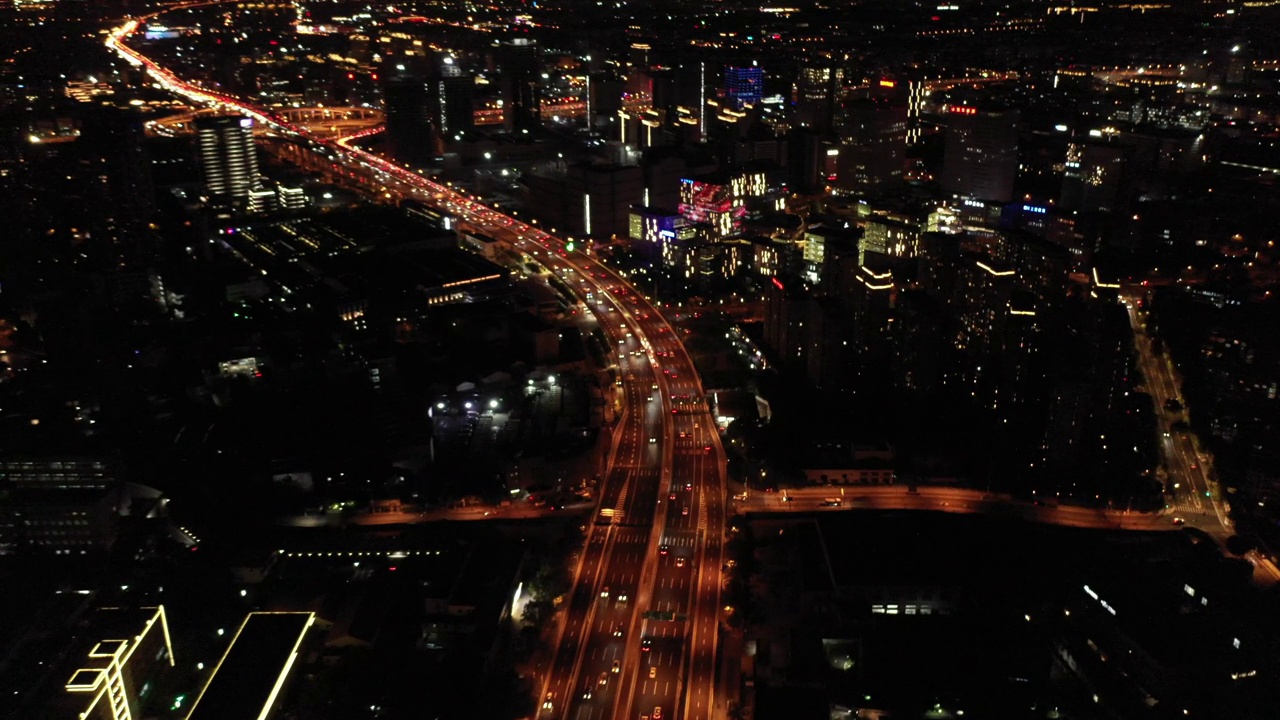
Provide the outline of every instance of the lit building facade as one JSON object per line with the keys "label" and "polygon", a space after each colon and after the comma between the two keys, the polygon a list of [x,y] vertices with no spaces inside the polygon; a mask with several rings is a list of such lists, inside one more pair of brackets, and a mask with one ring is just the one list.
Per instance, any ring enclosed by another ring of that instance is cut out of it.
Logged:
{"label": "lit building facade", "polygon": [[196,118],[197,141],[201,170],[211,202],[215,204],[225,204],[240,208],[247,204],[251,193],[259,183],[259,169],[253,135],[253,119],[241,116]]}
{"label": "lit building facade", "polygon": [[744,106],[758,104],[763,97],[764,73],[763,69],[755,66],[749,67],[738,67],[730,66],[725,68],[725,93],[728,104],[735,110],[741,110]]}
{"label": "lit building facade", "polygon": [[64,687],[81,720],[133,720],[141,717],[140,694],[152,675],[164,666],[172,667],[175,661],[164,606],[137,609],[107,608],[99,611],[90,624],[90,631],[98,633],[100,637],[88,651],[87,656],[66,682]]}
{"label": "lit building facade", "polygon": [[748,198],[765,196],[767,189],[766,175],[762,172],[747,172],[736,175],[681,179],[679,212],[688,223],[705,224],[711,227],[716,237],[725,237],[740,230],[746,211],[746,202]]}

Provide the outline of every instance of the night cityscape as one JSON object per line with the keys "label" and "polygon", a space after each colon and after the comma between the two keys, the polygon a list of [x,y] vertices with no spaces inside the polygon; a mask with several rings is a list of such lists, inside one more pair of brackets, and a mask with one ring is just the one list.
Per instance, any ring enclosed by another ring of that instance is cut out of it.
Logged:
{"label": "night cityscape", "polygon": [[0,0],[0,720],[1275,720],[1280,717],[1280,79],[1280,0],[986,1],[471,0]]}

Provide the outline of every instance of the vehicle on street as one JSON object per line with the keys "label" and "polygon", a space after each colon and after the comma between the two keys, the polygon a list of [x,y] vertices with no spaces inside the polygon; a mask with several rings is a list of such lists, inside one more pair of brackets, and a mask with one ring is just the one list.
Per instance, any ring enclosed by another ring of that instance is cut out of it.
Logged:
{"label": "vehicle on street", "polygon": [[610,588],[606,585],[602,590],[600,596],[602,598],[608,598],[610,594]]}
{"label": "vehicle on street", "polygon": [[650,666],[648,676],[651,680],[652,679],[656,678],[656,666]]}
{"label": "vehicle on street", "polygon": [[615,674],[620,673],[620,661],[614,660],[612,664],[611,672]]}
{"label": "vehicle on street", "polygon": [[686,563],[685,558],[679,556],[676,560],[676,567],[684,567]]}

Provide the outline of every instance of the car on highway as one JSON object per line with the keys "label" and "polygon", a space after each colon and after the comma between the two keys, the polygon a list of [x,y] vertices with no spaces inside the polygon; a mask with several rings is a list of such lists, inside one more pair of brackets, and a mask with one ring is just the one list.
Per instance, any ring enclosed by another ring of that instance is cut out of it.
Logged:
{"label": "car on highway", "polygon": [[620,661],[615,659],[612,663],[611,672],[615,674],[620,673]]}
{"label": "car on highway", "polygon": [[598,683],[601,687],[607,685],[608,679],[608,673],[604,672],[600,672],[598,679]]}
{"label": "car on highway", "polygon": [[657,440],[656,436],[651,436],[649,439],[649,443],[652,444],[656,444]]}
{"label": "car on highway", "polygon": [[681,511],[682,516],[688,516],[689,514],[689,510],[688,506],[684,506]]}
{"label": "car on highway", "polygon": [[1185,519],[1181,517],[1174,517],[1171,522],[1176,526],[1180,526],[1185,524]]}
{"label": "car on highway", "polygon": [[651,716],[652,720],[661,720],[663,717],[663,711],[661,706],[655,706],[654,710]]}
{"label": "car on highway", "polygon": [[656,673],[657,671],[656,666],[649,666],[648,678],[652,679],[656,678]]}
{"label": "car on highway", "polygon": [[652,644],[652,640],[649,638],[643,638],[641,645],[641,652],[649,652],[651,648]]}
{"label": "car on highway", "polygon": [[602,598],[608,598],[610,594],[610,588],[606,585],[602,590],[600,596]]}
{"label": "car on highway", "polygon": [[625,604],[628,600],[628,595],[624,593],[620,593],[617,597],[617,604]]}
{"label": "car on highway", "polygon": [[676,567],[684,567],[686,563],[685,557],[677,557],[676,562]]}
{"label": "car on highway", "polygon": [[593,688],[589,686],[583,691],[582,697],[584,700],[588,700],[592,699],[593,695]]}
{"label": "car on highway", "polygon": [[552,711],[554,707],[553,699],[554,697],[553,693],[548,692],[545,697],[541,708],[547,711]]}
{"label": "car on highway", "polygon": [[669,552],[669,545],[661,545],[659,548],[659,556],[666,556]]}
{"label": "car on highway", "polygon": [[614,637],[623,637],[623,631],[621,625],[614,628],[613,633],[612,633]]}

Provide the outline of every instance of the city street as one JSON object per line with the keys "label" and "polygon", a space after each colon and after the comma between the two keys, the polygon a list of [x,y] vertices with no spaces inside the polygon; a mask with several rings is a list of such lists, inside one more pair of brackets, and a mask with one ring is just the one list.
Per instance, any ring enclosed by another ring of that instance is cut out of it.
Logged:
{"label": "city street", "polygon": [[[538,265],[570,290],[579,310],[597,323],[612,353],[619,410],[609,437],[611,444],[595,504],[553,510],[516,506],[361,514],[344,518],[327,514],[294,518],[293,524],[397,524],[432,521],[536,518],[589,512],[585,536],[555,630],[556,641],[545,676],[537,684],[537,717],[547,720],[585,720],[682,718],[700,720],[725,718],[728,699],[716,690],[726,512],[765,513],[908,509],[1012,516],[1073,527],[1168,531],[1184,523],[1225,539],[1231,532],[1225,506],[1211,481],[1210,458],[1199,455],[1194,437],[1174,424],[1183,418],[1176,376],[1167,359],[1154,352],[1133,297],[1128,302],[1141,367],[1156,407],[1172,495],[1172,513],[1144,514],[1026,502],[965,489],[899,486],[815,488],[775,493],[750,493],[728,506],[725,454],[692,359],[673,328],[656,305],[593,255],[589,244],[492,209],[464,192],[353,145],[354,136],[331,140],[278,113],[183,79],[126,44],[157,13],[125,23],[107,34],[106,46],[146,73],[155,84],[198,106],[245,115],[334,183],[354,185],[388,203],[414,199],[448,216],[446,227],[485,236],[522,265]],[[1255,556],[1250,559],[1264,573],[1280,576],[1269,562]],[[217,0],[170,7],[166,10],[221,4]],[[742,314],[755,314],[759,308],[742,306]]]}
{"label": "city street", "polygon": [[1178,421],[1184,419],[1185,410],[1170,409],[1182,406],[1183,400],[1173,366],[1165,354],[1157,354],[1145,328],[1145,312],[1138,307],[1142,292],[1136,292],[1124,298],[1131,325],[1146,390],[1152,397],[1161,437],[1160,452],[1169,474],[1165,492],[1171,491],[1170,508],[1186,521],[1222,539],[1232,534],[1230,521],[1219,492],[1210,479],[1211,458],[1198,452],[1194,435],[1190,429],[1174,426]]}

